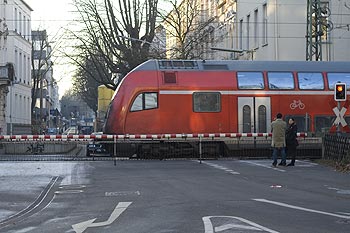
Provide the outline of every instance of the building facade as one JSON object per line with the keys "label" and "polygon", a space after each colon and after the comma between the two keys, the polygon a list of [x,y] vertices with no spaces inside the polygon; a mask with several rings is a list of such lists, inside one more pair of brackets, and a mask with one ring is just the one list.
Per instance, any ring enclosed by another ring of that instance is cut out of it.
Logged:
{"label": "building facade", "polygon": [[31,133],[31,110],[30,106],[31,100],[31,40],[30,36],[31,28],[31,13],[32,9],[23,0],[1,0],[0,3],[0,58],[0,67],[8,65],[13,68],[13,80],[9,81],[8,85],[0,85],[0,122],[1,134],[27,134]]}
{"label": "building facade", "polygon": [[[334,1],[326,0],[292,0],[197,0],[201,3],[197,5],[201,12],[197,20],[204,21],[211,19],[215,19],[207,27],[207,36],[211,38],[207,43],[203,43],[202,48],[196,48],[206,50],[200,58],[205,59],[274,60],[306,60],[308,46],[306,36],[314,37],[316,33],[322,34],[320,46],[323,61],[346,61],[350,60],[350,42],[349,38],[350,34],[349,26],[350,18],[350,7],[345,0]],[[307,25],[314,20],[314,16],[308,20],[308,3],[312,4],[316,2],[319,4],[321,21],[318,32],[308,32]],[[168,50],[177,45],[177,41],[167,33],[166,42]],[[215,51],[211,48],[220,48]],[[165,22],[164,26],[170,28]],[[181,3],[183,4],[187,1],[185,0]],[[167,58],[173,58],[168,55]]]}
{"label": "building facade", "polygon": [[34,103],[32,124],[34,133],[39,133],[46,132],[48,128],[60,128],[60,111],[58,90],[58,86],[53,76],[52,48],[50,44],[46,30],[33,30],[31,34],[32,35],[33,51],[33,61],[34,67],[32,67],[33,97],[32,95]]}

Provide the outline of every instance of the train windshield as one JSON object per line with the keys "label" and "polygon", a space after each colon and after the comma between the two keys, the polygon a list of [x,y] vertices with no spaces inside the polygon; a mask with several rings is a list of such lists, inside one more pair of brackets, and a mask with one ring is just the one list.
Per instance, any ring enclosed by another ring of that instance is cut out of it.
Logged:
{"label": "train windshield", "polygon": [[335,83],[339,82],[343,83],[347,83],[346,84],[348,91],[350,87],[350,73],[329,73],[327,74],[328,78],[328,84],[330,89],[333,90],[334,90]]}

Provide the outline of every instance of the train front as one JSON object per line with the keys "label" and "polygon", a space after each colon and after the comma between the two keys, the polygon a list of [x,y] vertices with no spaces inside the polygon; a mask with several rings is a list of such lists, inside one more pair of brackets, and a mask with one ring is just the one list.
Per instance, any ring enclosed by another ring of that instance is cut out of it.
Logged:
{"label": "train front", "polygon": [[[120,134],[143,133],[140,131],[143,127],[142,120],[144,116],[142,115],[143,111],[130,111],[130,106],[136,98],[137,101],[141,95],[146,92],[147,93],[151,91],[158,91],[157,67],[155,60],[150,60],[141,64],[128,73],[119,84],[112,98],[106,114],[105,123],[103,129],[103,134]],[[135,114],[137,117],[136,122],[132,119]]]}
{"label": "train front", "polygon": [[120,89],[121,85],[122,87],[122,83],[120,83],[113,96],[107,110],[105,121],[103,127],[103,133],[106,134],[123,134],[123,130],[122,123],[120,120],[123,118],[123,114],[121,105],[120,101],[116,101],[121,98],[119,97],[121,96]]}

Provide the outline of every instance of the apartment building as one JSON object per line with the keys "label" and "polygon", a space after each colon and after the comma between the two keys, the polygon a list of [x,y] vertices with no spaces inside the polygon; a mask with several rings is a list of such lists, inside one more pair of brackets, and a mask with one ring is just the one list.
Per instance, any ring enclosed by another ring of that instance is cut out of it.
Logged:
{"label": "apartment building", "polygon": [[1,83],[0,90],[0,134],[26,134],[31,132],[31,110],[30,106],[31,98],[31,40],[30,36],[31,28],[31,7],[22,0],[0,0],[0,67],[9,66],[13,67],[13,79],[6,83]]}
{"label": "apartment building", "polygon": [[[245,52],[236,56],[239,59],[246,59],[250,57],[257,60],[306,60],[306,53],[307,45],[306,41],[308,20],[307,17],[307,1],[303,0],[296,0],[292,1],[284,0],[237,0],[237,47]],[[350,34],[349,29],[350,9],[343,0],[336,1],[320,0],[320,7],[324,23],[317,32],[322,34],[321,40],[322,60],[327,61],[339,61],[350,60],[349,46],[350,44],[349,38]]]}
{"label": "apartment building", "polygon": [[48,128],[57,128],[59,123],[57,118],[60,111],[58,88],[58,86],[53,76],[52,48],[46,30],[33,30],[31,34],[32,35],[33,51],[33,62],[34,66],[32,70],[32,80],[34,88],[33,89],[33,98],[34,102],[33,117],[32,121],[34,129],[34,133],[39,133],[44,131]]}
{"label": "apartment building", "polygon": [[[196,0],[200,2],[197,6],[201,12],[197,20],[204,21],[209,19],[213,19],[210,25],[207,25],[207,34],[211,39],[200,48],[196,48],[206,50],[200,58],[207,59],[274,60],[306,60],[306,52],[308,48],[306,36],[308,36],[307,27],[308,23],[314,19],[308,20],[308,3],[319,2],[324,25],[320,25],[321,41],[322,60],[327,61],[343,61],[350,60],[350,32],[349,28],[350,16],[350,4],[345,0],[332,1],[328,0],[309,0],[311,1],[302,0]],[[169,34],[167,29],[167,35],[166,39],[167,49],[177,46],[178,42]],[[170,28],[168,24],[164,24],[166,28]],[[183,0],[180,5],[187,2]],[[214,50],[211,48],[219,48],[219,50]]]}

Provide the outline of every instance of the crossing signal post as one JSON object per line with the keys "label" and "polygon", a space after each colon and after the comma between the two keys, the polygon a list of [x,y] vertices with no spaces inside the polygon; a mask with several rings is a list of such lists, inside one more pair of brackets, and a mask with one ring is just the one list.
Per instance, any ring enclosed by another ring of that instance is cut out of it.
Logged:
{"label": "crossing signal post", "polygon": [[[347,97],[347,90],[346,83],[341,83],[339,82],[335,84],[334,94],[334,98],[336,102],[337,100],[337,108],[338,108],[336,112],[337,112],[336,114],[337,118],[336,119],[335,124],[337,124],[337,134],[339,135],[341,131],[341,123],[343,126],[347,124],[346,123],[343,117],[344,113],[345,114],[346,108],[341,109],[341,104],[339,104],[343,101],[346,101]],[[343,111],[344,109],[345,111]]]}
{"label": "crossing signal post", "polygon": [[346,96],[347,98],[346,91],[347,91],[346,87],[346,83],[337,83],[335,84],[334,97],[335,101],[346,101]]}

